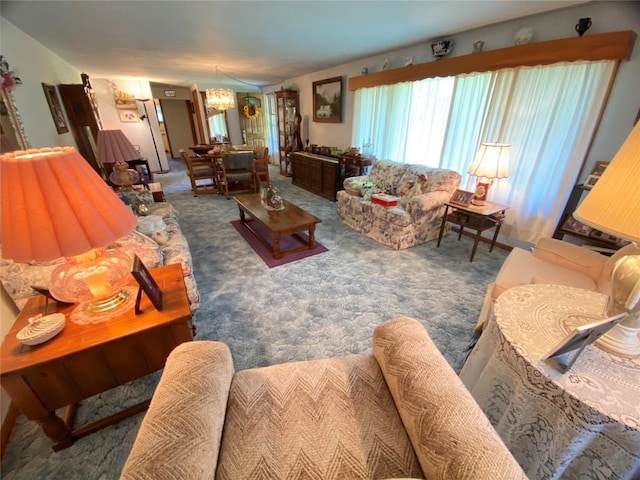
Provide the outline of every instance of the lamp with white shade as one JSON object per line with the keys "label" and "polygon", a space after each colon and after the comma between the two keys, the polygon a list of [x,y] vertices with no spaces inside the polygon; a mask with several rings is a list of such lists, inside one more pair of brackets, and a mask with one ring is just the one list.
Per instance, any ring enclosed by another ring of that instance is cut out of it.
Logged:
{"label": "lamp with white shade", "polygon": [[494,179],[505,178],[509,176],[509,160],[511,147],[509,144],[489,143],[482,143],[479,147],[473,162],[470,166],[467,173],[478,177],[473,203],[476,205],[484,205],[487,197],[488,191]]}
{"label": "lamp with white shade", "polygon": [[125,287],[130,278],[131,259],[117,249],[105,248],[134,229],[137,223],[133,213],[73,147],[56,147],[13,152],[0,156],[1,195],[0,200],[2,229],[1,233],[2,255],[16,262],[48,262],[64,257],[66,261],[53,270],[49,289],[54,298],[60,301],[80,304],[71,315],[71,320],[77,323],[93,323],[121,313],[133,306],[136,297],[130,287]]}
{"label": "lamp with white shade", "polygon": [[[640,244],[640,122],[638,122],[602,175],[575,212],[574,217],[583,223],[608,234]],[[629,313],[626,318],[599,339],[596,345],[612,353],[624,356],[634,357],[640,355],[640,255],[629,255],[617,260],[612,273],[611,294],[607,315],[613,315],[624,312]]]}

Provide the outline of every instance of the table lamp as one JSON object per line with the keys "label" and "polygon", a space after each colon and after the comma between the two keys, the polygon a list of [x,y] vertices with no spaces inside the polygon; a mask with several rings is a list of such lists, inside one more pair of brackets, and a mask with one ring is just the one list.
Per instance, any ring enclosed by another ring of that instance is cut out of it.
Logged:
{"label": "table lamp", "polygon": [[120,162],[125,163],[131,160],[136,160],[141,158],[140,154],[131,143],[121,130],[115,129],[113,130],[99,130],[97,136],[97,159],[100,164],[104,165],[107,178],[110,179],[111,175],[115,169],[115,164]]}
{"label": "table lamp", "polygon": [[94,323],[120,313],[135,302],[131,290],[123,289],[130,279],[131,258],[116,249],[104,249],[116,240],[130,233],[137,224],[135,216],[81,155],[72,147],[57,147],[12,152],[0,156],[0,171],[1,187],[0,198],[2,255],[16,262],[45,262],[64,257],[66,261],[54,269],[48,289],[56,300],[71,303],[80,303],[70,317],[77,323]]}
{"label": "table lamp", "polygon": [[[602,175],[575,212],[574,217],[583,223],[606,233],[633,242],[637,246],[640,242],[640,122],[638,122]],[[617,260],[612,273],[611,287],[612,291],[607,313],[608,316],[627,311],[628,316],[599,339],[595,344],[611,353],[629,357],[640,356],[640,255],[630,255]]]}
{"label": "table lamp", "polygon": [[478,177],[473,203],[476,205],[484,205],[486,200],[489,188],[494,179],[499,178],[505,178],[509,176],[509,159],[511,146],[509,144],[487,143],[482,143],[479,147],[474,160],[470,166],[467,173]]}

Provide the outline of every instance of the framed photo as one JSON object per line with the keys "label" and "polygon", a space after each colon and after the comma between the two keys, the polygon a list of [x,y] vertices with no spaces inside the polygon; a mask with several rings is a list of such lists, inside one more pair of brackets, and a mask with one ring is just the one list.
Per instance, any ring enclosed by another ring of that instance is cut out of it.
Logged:
{"label": "framed photo", "polygon": [[599,175],[589,175],[585,181],[583,186],[587,189],[589,189],[593,188],[600,177]]}
{"label": "framed photo", "polygon": [[323,123],[341,123],[342,101],[342,77],[339,76],[320,81],[313,82],[313,121]]}
{"label": "framed photo", "polygon": [[468,206],[471,202],[474,196],[475,192],[457,189],[454,193],[450,199],[450,203],[464,206]]}
{"label": "framed photo", "polygon": [[610,162],[601,161],[597,161],[594,166],[589,176],[595,176],[600,177],[604,172],[609,163]]}
{"label": "framed photo", "polygon": [[541,360],[546,360],[550,358],[562,355],[574,350],[580,349],[565,368],[570,368],[585,347],[597,340],[601,336],[626,317],[627,313],[625,312],[618,315],[599,320],[577,327],[572,331],[549,351]]}
{"label": "framed photo", "polygon": [[140,121],[139,116],[137,110],[118,110],[119,118],[122,123],[136,123]]}
{"label": "framed photo", "polygon": [[58,134],[67,133],[69,131],[67,124],[57,93],[56,87],[50,84],[42,83],[43,90]]}
{"label": "framed photo", "polygon": [[619,239],[616,236],[610,235],[599,230],[593,229],[590,233],[590,237],[599,240],[612,243],[617,243]]}
{"label": "framed photo", "polygon": [[[137,255],[134,255],[134,258],[131,271],[132,274],[140,286],[142,291],[146,294],[154,306],[158,311],[162,311],[162,293],[158,285],[153,278],[148,270]],[[140,313],[139,305],[141,297],[141,292],[139,291],[136,303],[136,314]]]}
{"label": "framed photo", "polygon": [[592,228],[582,223],[574,218],[569,214],[565,219],[562,225],[561,229],[570,232],[580,235],[588,237],[590,235]]}

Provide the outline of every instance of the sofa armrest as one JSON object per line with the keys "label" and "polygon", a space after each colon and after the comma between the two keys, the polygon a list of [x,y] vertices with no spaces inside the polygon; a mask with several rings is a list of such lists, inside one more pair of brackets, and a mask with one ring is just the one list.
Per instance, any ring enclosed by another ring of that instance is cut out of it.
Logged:
{"label": "sofa armrest", "polygon": [[604,267],[608,257],[595,252],[561,240],[550,238],[540,238],[536,244],[533,253],[535,257],[553,264],[583,273],[595,281],[597,280]]}
{"label": "sofa armrest", "polygon": [[351,195],[356,196],[361,196],[362,187],[366,182],[370,181],[368,174],[363,176],[348,177],[344,179],[343,184],[343,189]]}
{"label": "sofa armrest", "polygon": [[477,479],[526,479],[525,475],[471,395],[441,354],[422,325],[416,320],[406,317],[400,317],[384,323],[375,329],[373,340],[373,353],[381,369],[426,478]]}
{"label": "sofa armrest", "polygon": [[412,197],[409,201],[404,204],[404,208],[410,215],[414,216],[418,214],[443,207],[448,200],[450,199],[451,195],[444,191],[432,191]]}
{"label": "sofa armrest", "polygon": [[208,341],[195,341],[181,344],[169,355],[163,373],[123,470],[121,478],[155,480],[183,478],[196,479],[213,479],[215,474],[230,385],[234,371],[232,358],[228,347],[223,343]]}

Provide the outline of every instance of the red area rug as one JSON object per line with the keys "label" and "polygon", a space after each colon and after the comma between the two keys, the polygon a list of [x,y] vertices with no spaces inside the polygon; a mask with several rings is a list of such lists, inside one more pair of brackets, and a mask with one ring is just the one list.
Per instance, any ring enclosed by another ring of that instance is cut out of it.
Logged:
{"label": "red area rug", "polygon": [[[257,239],[255,235],[238,220],[230,222],[242,237],[253,249],[267,265],[270,268],[289,263],[321,253],[328,251],[328,249],[316,241],[314,250],[305,250],[293,254],[287,255],[280,259],[274,259],[270,251]],[[287,251],[303,245],[303,241],[299,238],[293,235],[289,235],[281,238],[280,245],[282,251]],[[263,226],[257,222],[249,220],[253,229],[261,235],[261,237],[270,242],[271,240],[271,233]],[[299,235],[306,241],[308,237],[305,233],[300,233]]]}

